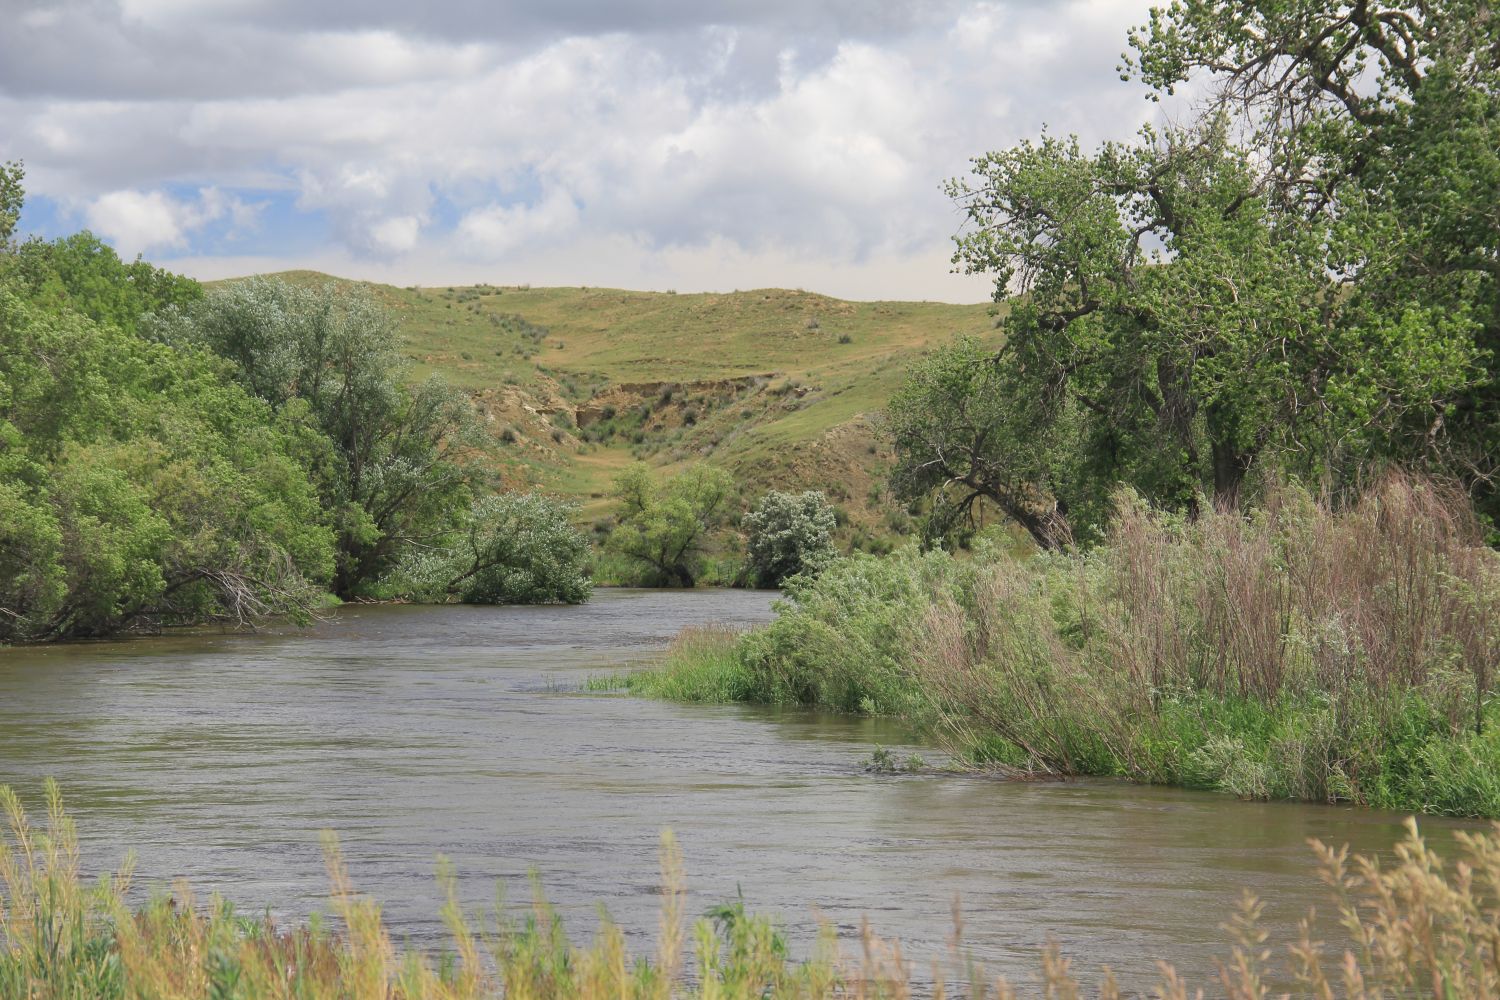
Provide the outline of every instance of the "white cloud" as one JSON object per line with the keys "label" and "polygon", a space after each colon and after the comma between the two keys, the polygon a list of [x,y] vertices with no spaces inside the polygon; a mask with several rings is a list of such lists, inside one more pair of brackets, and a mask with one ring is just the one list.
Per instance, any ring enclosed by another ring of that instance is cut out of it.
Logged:
{"label": "white cloud", "polygon": [[[551,26],[507,35],[469,4],[341,4],[238,0],[210,8],[174,0],[131,0],[113,28],[98,8],[59,2],[57,16],[23,16],[23,30],[0,42],[0,158],[25,157],[30,192],[84,208],[86,222],[128,252],[180,255],[207,274],[202,235],[253,229],[258,200],[277,196],[318,217],[329,242],[304,257],[275,257],[273,229],[258,242],[280,266],[330,261],[355,276],[444,281],[471,274],[520,280],[691,288],[781,284],[863,295],[983,298],[984,282],[947,275],[949,239],[960,220],[939,185],[966,170],[969,157],[1037,133],[1044,122],[1086,140],[1126,136],[1157,110],[1113,73],[1127,26],[1140,20],[1149,0],[944,2],[914,5],[787,2],[686,5],[516,3],[515,24]],[[458,30],[466,12],[478,19],[468,34]],[[48,75],[61,58],[75,72]],[[29,76],[22,61],[43,60]]]}
{"label": "white cloud", "polygon": [[326,73],[336,78],[361,80],[374,84],[386,84],[418,79],[464,77],[483,70],[491,57],[489,48],[481,44],[445,45],[407,37],[389,29],[351,32],[318,32],[296,39],[297,52],[293,56],[296,61],[316,64]]}
{"label": "white cloud", "polygon": [[131,256],[146,249],[181,246],[185,242],[184,221],[184,207],[160,192],[115,191],[101,196],[90,205],[86,212],[89,227],[101,235],[112,240],[123,256]]}
{"label": "white cloud", "polygon": [[161,191],[118,190],[101,195],[86,206],[84,214],[88,227],[96,233],[109,239],[124,258],[150,250],[176,249],[185,246],[190,234],[212,222],[229,218],[232,232],[249,228],[255,224],[256,208],[215,188],[200,189],[196,200],[177,199]]}
{"label": "white cloud", "polygon": [[568,195],[558,190],[554,190],[535,205],[520,204],[505,206],[493,204],[473,211],[464,216],[457,227],[460,246],[473,251],[477,256],[495,259],[516,250],[539,244],[553,245],[574,234],[578,227],[580,219],[577,205]]}
{"label": "white cloud", "polygon": [[390,254],[399,254],[408,252],[416,247],[422,221],[415,216],[406,215],[377,221],[370,228],[370,237],[375,248]]}

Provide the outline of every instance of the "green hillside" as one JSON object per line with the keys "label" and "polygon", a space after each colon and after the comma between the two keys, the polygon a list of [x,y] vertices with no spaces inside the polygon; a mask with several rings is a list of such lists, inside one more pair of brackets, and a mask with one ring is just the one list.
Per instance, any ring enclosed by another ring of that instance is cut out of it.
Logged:
{"label": "green hillside", "polygon": [[[590,517],[599,515],[613,474],[637,458],[667,469],[702,460],[732,469],[750,496],[767,488],[823,488],[847,514],[851,537],[887,534],[903,515],[881,495],[889,455],[873,421],[910,363],[924,351],[961,333],[997,339],[990,304],[958,305],[922,302],[849,302],[798,290],[765,289],[721,294],[673,294],[594,288],[538,288],[481,285],[429,288],[374,287],[401,316],[419,376],[437,371],[472,394],[495,440],[503,472],[514,483],[535,486],[576,498]],[[312,272],[282,275],[300,281],[336,280]]]}

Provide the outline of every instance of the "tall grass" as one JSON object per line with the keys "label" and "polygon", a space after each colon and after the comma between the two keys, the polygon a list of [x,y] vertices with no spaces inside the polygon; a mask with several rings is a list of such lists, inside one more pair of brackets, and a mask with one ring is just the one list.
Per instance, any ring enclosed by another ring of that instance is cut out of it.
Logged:
{"label": "tall grass", "polygon": [[[619,928],[605,921],[589,945],[575,945],[539,890],[527,917],[479,933],[459,903],[452,872],[442,871],[449,950],[436,956],[396,948],[376,903],[354,892],[333,836],[325,836],[334,923],[315,919],[293,929],[241,917],[223,900],[198,901],[186,884],[136,910],[126,904],[129,870],[88,885],[80,877],[76,836],[54,784],[49,783],[47,828],[37,832],[11,789],[0,788],[10,836],[0,835],[0,995],[9,1000],[265,1000],[289,998],[312,1000],[749,1000],[905,1000],[911,996],[910,967],[896,942],[881,941],[866,928],[858,955],[845,956],[828,928],[807,960],[795,961],[774,924],[735,905],[721,906],[685,930],[682,861],[670,834],[662,839],[662,908],[657,950],[651,958],[630,956]],[[1315,842],[1321,875],[1349,944],[1335,949],[1313,937],[1311,914],[1294,939],[1274,945],[1259,925],[1260,903],[1249,895],[1225,925],[1231,947],[1210,990],[1233,1000],[1262,1000],[1274,975],[1294,984],[1293,996],[1330,1000],[1336,995],[1358,1000],[1425,994],[1452,1000],[1500,996],[1500,828],[1490,834],[1459,835],[1463,858],[1451,869],[1426,847],[1412,821],[1390,867]],[[1019,995],[1004,978],[992,978],[962,951],[962,920],[956,910],[951,983],[938,963],[931,995],[1001,1000]],[[1040,952],[1041,995],[1053,1000],[1081,997],[1084,986],[1054,945]],[[1201,997],[1170,964],[1162,961],[1155,995],[1167,1000]],[[1121,988],[1107,970],[1093,987],[1101,1000],[1118,1000]]]}
{"label": "tall grass", "polygon": [[1433,813],[1500,817],[1500,710],[1492,695],[1500,641],[1500,554],[1486,547],[1465,496],[1439,484],[1391,474],[1348,508],[1335,509],[1291,485],[1272,492],[1265,506],[1251,514],[1209,512],[1191,524],[1156,513],[1124,494],[1107,543],[1087,554],[1018,559],[987,551],[967,560],[916,551],[841,561],[815,581],[794,583],[776,621],[729,648],[678,650],[642,689],[673,695],[672,676],[695,677],[687,696],[714,696],[731,688],[702,676],[718,669],[735,676],[735,697],[901,715],[928,730],[967,761],[1033,772],[1100,774],[1226,790],[1247,797],[1344,801]]}
{"label": "tall grass", "polygon": [[749,700],[756,695],[756,679],[736,653],[736,642],[741,634],[739,630],[725,626],[686,627],[673,641],[666,654],[666,661],[672,669],[633,672],[622,678],[623,687],[633,693],[670,700],[719,703]]}

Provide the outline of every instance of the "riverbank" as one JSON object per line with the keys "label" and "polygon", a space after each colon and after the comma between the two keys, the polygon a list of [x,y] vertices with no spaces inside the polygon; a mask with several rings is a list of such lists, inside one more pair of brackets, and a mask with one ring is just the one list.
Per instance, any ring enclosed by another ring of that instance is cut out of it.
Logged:
{"label": "riverbank", "polygon": [[[55,784],[48,783],[46,821],[35,825],[10,787],[0,786],[0,807],[8,816],[9,834],[0,833],[0,995],[8,997],[183,998],[343,997],[376,1000],[606,1000],[739,1000],[910,997],[911,969],[897,942],[880,940],[865,926],[858,958],[843,954],[831,922],[807,958],[794,959],[775,920],[747,911],[742,901],[716,906],[687,926],[683,857],[670,833],[661,836],[660,923],[654,956],[632,956],[620,929],[604,916],[590,945],[574,944],[536,879],[529,915],[477,918],[463,906],[451,867],[440,865],[448,945],[435,955],[395,945],[376,901],[356,893],[334,835],[323,835],[333,920],[311,915],[284,923],[240,914],[223,898],[201,899],[185,883],[139,907],[128,902],[132,863],[90,885],[82,877],[77,834]],[[1420,991],[1456,998],[1495,996],[1500,984],[1495,942],[1500,910],[1487,888],[1500,883],[1500,837],[1480,835],[1464,840],[1463,859],[1451,879],[1412,825],[1385,871],[1373,860],[1314,844],[1324,883],[1354,946],[1338,960],[1313,941],[1309,926],[1294,941],[1268,941],[1260,925],[1261,904],[1248,895],[1226,924],[1227,951],[1218,986],[1228,997],[1262,997],[1269,982],[1285,979],[1295,996],[1361,998]],[[968,958],[962,942],[962,917],[955,911],[954,945],[946,960],[933,958],[934,996],[1014,997],[1017,991]],[[1037,954],[1041,992],[1048,997],[1077,997],[1082,981],[1054,942]],[[1163,961],[1157,996],[1186,999],[1194,987]],[[1092,984],[1101,998],[1117,1000],[1122,990],[1107,966]]]}
{"label": "riverbank", "polygon": [[[270,908],[283,927],[326,905],[327,882],[316,831],[339,830],[355,884],[381,902],[383,918],[395,939],[430,952],[447,946],[432,859],[451,857],[469,910],[491,905],[497,882],[516,888],[524,904],[527,869],[545,873],[551,900],[577,942],[591,939],[602,898],[633,952],[651,952],[658,920],[654,853],[662,826],[677,830],[690,865],[691,914],[740,896],[777,918],[794,953],[809,954],[819,934],[818,912],[845,915],[844,944],[856,949],[860,913],[918,957],[945,955],[954,896],[961,895],[972,954],[994,973],[1026,980],[1048,935],[1144,991],[1155,981],[1154,957],[1169,956],[1195,981],[1211,977],[1222,939],[1210,933],[1247,885],[1267,897],[1266,927],[1287,939],[1308,907],[1322,902],[1305,845],[1309,837],[1381,853],[1401,835],[1401,815],[1284,803],[1236,803],[1215,795],[1112,781],[1012,782],[937,773],[880,775],[864,769],[878,745],[903,763],[915,752],[937,761],[896,719],[793,708],[709,705],[578,693],[588,676],[658,659],[681,628],[724,622],[744,629],[770,621],[772,596],[759,591],[600,591],[588,606],[351,606],[306,630],[32,647],[0,652],[0,774],[30,803],[41,803],[45,776],[59,776],[85,837],[85,857],[112,868],[132,848],[146,876],[188,879],[206,897],[216,891],[253,916]],[[1424,830],[1437,851],[1449,852],[1468,823],[1429,821]],[[913,971],[927,989],[931,970]]]}
{"label": "riverbank", "polygon": [[815,581],[793,581],[775,622],[745,637],[703,630],[682,635],[663,664],[620,682],[637,693],[682,700],[797,704],[903,718],[972,766],[1064,775],[1102,775],[1228,792],[1246,798],[1325,801],[1452,816],[1500,817],[1500,710],[1492,696],[1494,663],[1500,658],[1500,555],[1485,546],[1465,499],[1431,484],[1391,476],[1351,508],[1337,513],[1295,489],[1282,489],[1253,517],[1211,512],[1189,525],[1123,500],[1108,544],[1085,555],[1013,556],[985,549],[966,559],[914,551],[842,560]]}

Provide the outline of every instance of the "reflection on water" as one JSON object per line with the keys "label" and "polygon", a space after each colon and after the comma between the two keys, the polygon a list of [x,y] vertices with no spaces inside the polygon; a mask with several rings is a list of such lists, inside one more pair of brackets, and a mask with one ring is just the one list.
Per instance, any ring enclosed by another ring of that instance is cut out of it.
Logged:
{"label": "reflection on water", "polygon": [[[1101,782],[1026,784],[963,776],[879,777],[860,769],[875,742],[902,747],[903,735],[888,724],[801,712],[677,705],[577,691],[585,677],[653,656],[684,625],[711,622],[749,624],[769,618],[771,595],[747,592],[603,592],[582,608],[351,607],[312,631],[248,636],[213,635],[0,651],[0,779],[39,804],[42,778],[57,777],[78,820],[87,863],[106,868],[134,848],[140,871],[162,883],[181,875],[246,907],[299,915],[323,905],[325,881],[316,833],[338,830],[357,885],[380,900],[398,937],[433,945],[442,938],[433,876],[437,854],[450,856],[475,907],[492,899],[496,879],[523,895],[522,877],[534,867],[577,935],[590,933],[601,901],[643,951],[655,933],[656,840],[662,827],[674,828],[686,854],[692,913],[742,892],[751,908],[778,913],[800,945],[809,942],[821,914],[852,934],[862,914],[924,962],[946,953],[953,896],[962,896],[968,945],[994,970],[1029,980],[1041,944],[1055,936],[1086,970],[1107,962],[1129,983],[1146,986],[1161,955],[1204,976],[1224,948],[1218,926],[1245,887],[1270,899],[1269,919],[1287,929],[1319,896],[1307,838],[1384,850],[1399,834],[1399,816],[1321,807],[1241,803],[1219,796]],[[1427,832],[1442,847],[1456,825],[1429,821]]]}

